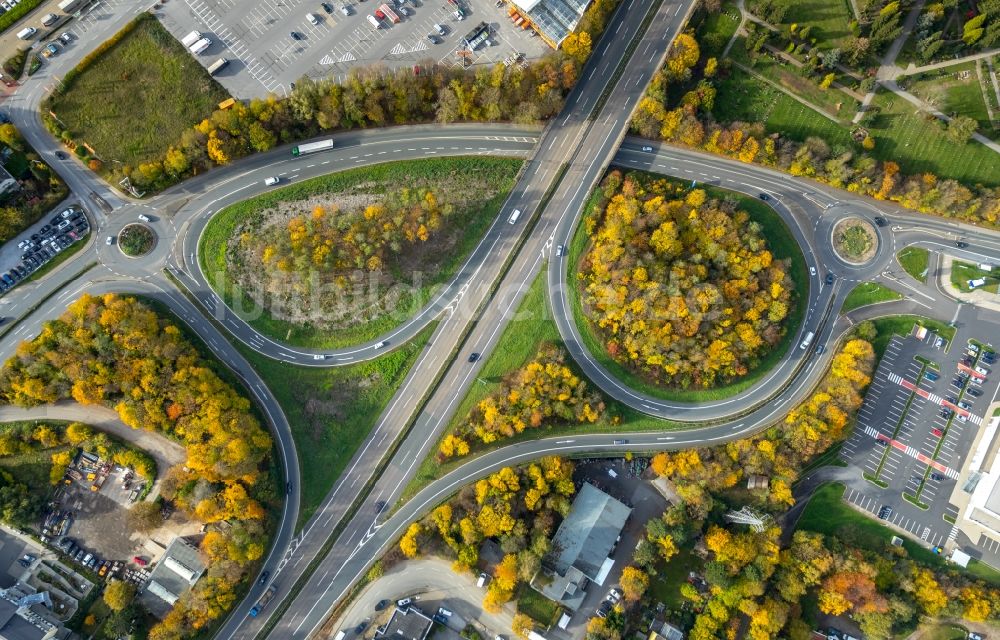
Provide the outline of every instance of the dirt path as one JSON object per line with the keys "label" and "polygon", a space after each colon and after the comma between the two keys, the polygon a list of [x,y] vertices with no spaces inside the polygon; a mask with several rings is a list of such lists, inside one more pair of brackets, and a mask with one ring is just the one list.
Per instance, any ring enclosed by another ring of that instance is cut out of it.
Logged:
{"label": "dirt path", "polygon": [[0,422],[39,420],[77,421],[88,424],[148,452],[156,460],[158,481],[168,468],[186,460],[186,451],[182,446],[156,433],[139,429],[132,429],[120,421],[117,414],[113,410],[100,406],[86,406],[71,402],[63,402],[58,404],[35,407],[27,409],[18,407],[4,406],[0,407]]}

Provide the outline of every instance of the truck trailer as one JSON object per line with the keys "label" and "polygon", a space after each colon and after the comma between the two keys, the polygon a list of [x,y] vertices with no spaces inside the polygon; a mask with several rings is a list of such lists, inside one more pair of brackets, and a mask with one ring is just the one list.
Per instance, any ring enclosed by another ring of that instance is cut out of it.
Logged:
{"label": "truck trailer", "polygon": [[222,57],[210,65],[207,69],[208,73],[213,76],[227,65],[229,61],[226,58]]}
{"label": "truck trailer", "polygon": [[204,37],[191,45],[189,49],[193,54],[198,55],[202,53],[210,47],[212,43],[211,39]]}
{"label": "truck trailer", "polygon": [[189,47],[200,40],[202,36],[201,32],[194,30],[182,38],[181,42],[185,47]]}
{"label": "truck trailer", "polygon": [[293,157],[331,149],[334,147],[334,143],[332,139],[326,139],[320,141],[298,145],[292,148],[292,153]]}
{"label": "truck trailer", "polygon": [[379,8],[384,15],[388,19],[395,24],[397,24],[400,22],[400,18],[392,8],[390,8],[388,4],[382,4]]}
{"label": "truck trailer", "polygon": [[262,611],[273,598],[277,588],[272,584],[265,592],[253,607],[249,611],[249,616],[255,617]]}

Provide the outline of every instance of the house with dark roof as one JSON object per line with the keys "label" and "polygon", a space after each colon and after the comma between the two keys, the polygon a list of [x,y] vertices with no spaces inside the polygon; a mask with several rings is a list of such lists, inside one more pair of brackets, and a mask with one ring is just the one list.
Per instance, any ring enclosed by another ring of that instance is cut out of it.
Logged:
{"label": "house with dark roof", "polygon": [[547,597],[574,611],[582,605],[587,585],[592,582],[602,586],[614,565],[614,560],[610,557],[631,514],[631,508],[590,484],[585,482],[577,494],[569,513],[560,525],[552,540],[552,551],[543,559],[542,570],[532,581],[532,586]]}

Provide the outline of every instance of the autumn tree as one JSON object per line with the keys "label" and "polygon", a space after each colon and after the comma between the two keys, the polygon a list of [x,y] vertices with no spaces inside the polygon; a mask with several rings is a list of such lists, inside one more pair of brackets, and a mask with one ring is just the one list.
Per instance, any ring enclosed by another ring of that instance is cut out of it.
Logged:
{"label": "autumn tree", "polygon": [[419,543],[418,539],[423,532],[422,526],[418,523],[412,523],[400,540],[399,545],[401,550],[406,557],[413,558],[419,554]]}
{"label": "autumn tree", "polygon": [[649,585],[649,577],[645,572],[638,568],[633,566],[627,566],[623,569],[620,580],[623,596],[627,601],[638,601],[642,597]]}
{"label": "autumn tree", "polygon": [[512,619],[511,628],[512,632],[517,636],[526,640],[529,634],[534,628],[534,621],[528,615],[521,613],[516,613]]}
{"label": "autumn tree", "polygon": [[125,609],[132,601],[135,595],[135,586],[131,583],[120,580],[112,580],[105,588],[103,596],[104,602],[112,611],[119,612]]}

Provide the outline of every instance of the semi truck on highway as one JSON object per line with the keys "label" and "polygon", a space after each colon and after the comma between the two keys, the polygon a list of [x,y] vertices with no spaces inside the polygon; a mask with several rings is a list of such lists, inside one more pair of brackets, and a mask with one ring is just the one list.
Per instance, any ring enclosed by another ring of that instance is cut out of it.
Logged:
{"label": "semi truck on highway", "polygon": [[249,616],[255,617],[262,611],[273,598],[277,588],[272,584],[265,592],[253,607],[249,611]]}
{"label": "semi truck on highway", "polygon": [[319,141],[295,146],[292,149],[292,155],[295,157],[312,153],[331,149],[335,146],[332,138]]}

